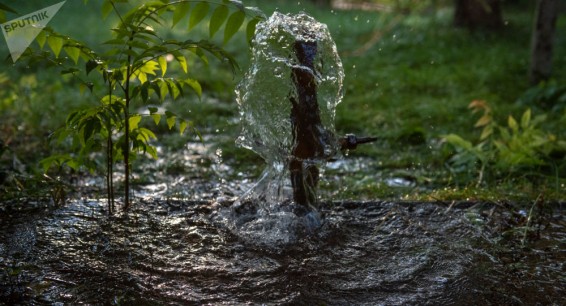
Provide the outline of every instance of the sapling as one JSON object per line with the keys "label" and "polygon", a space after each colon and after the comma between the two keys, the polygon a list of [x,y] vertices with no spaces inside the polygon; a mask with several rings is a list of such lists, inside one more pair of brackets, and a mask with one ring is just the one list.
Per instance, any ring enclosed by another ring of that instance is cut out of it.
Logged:
{"label": "sapling", "polygon": [[[157,138],[155,133],[141,124],[145,118],[158,125],[164,117],[169,130],[176,126],[182,134],[187,130],[199,134],[192,122],[184,119],[170,111],[161,112],[149,103],[156,100],[162,103],[167,99],[175,101],[190,89],[200,98],[202,94],[202,88],[198,80],[188,77],[189,57],[195,57],[207,64],[210,55],[235,70],[239,67],[237,62],[219,43],[215,43],[211,38],[224,27],[223,45],[227,44],[247,20],[246,31],[248,41],[254,35],[256,23],[264,16],[257,9],[244,7],[241,3],[233,1],[191,1],[187,0],[142,2],[123,0],[105,0],[102,5],[102,17],[114,14],[119,24],[112,30],[112,39],[102,43],[110,48],[107,52],[99,53],[89,45],[57,33],[50,29],[45,29],[36,38],[39,48],[26,50],[24,54],[28,65],[40,62],[61,69],[61,74],[70,74],[80,81],[81,90],[87,90],[96,96],[100,95],[98,104],[69,112],[65,126],[55,133],[53,138],[60,142],[70,139],[72,146],[76,151],[72,154],[53,154],[41,162],[46,172],[52,167],[65,165],[74,169],[85,168],[93,172],[98,169],[98,165],[92,158],[93,152],[103,152],[106,157],[106,174],[109,214],[114,211],[113,173],[115,163],[121,160],[124,164],[124,207],[126,211],[130,206],[130,181],[132,160],[139,155],[148,155],[157,160],[157,148],[152,144]],[[182,40],[167,38],[159,30],[188,23],[185,27],[190,31],[204,20],[209,22],[209,39],[195,40]],[[146,107],[147,112],[139,113],[133,110],[136,103]],[[92,81],[94,72],[99,79]],[[174,60],[176,66],[170,64]]]}

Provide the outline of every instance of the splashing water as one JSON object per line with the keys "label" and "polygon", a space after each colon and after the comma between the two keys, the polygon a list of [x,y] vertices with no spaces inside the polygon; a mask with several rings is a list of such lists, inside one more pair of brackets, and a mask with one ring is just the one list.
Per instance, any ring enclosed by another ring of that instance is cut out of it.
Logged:
{"label": "splashing water", "polygon": [[[344,74],[341,62],[334,43],[326,26],[318,22],[306,14],[288,15],[275,12],[268,20],[257,25],[257,29],[252,48],[252,64],[244,79],[238,86],[236,93],[239,106],[243,131],[237,142],[240,146],[253,150],[264,158],[268,164],[272,162],[285,163],[293,145],[291,114],[292,105],[288,99],[298,94],[292,79],[292,70],[296,68],[303,69],[315,75],[322,128],[334,133],[334,124],[335,108],[342,98],[342,87]],[[297,41],[314,42],[318,45],[313,65],[315,70],[300,64],[292,47]],[[325,149],[330,151],[335,150],[335,144],[328,143]]]}
{"label": "splashing water", "polygon": [[[235,203],[235,210],[240,211],[240,215],[252,215],[258,218],[241,218],[234,223],[240,233],[257,233],[260,237],[272,236],[270,243],[280,241],[287,242],[293,238],[297,226],[308,230],[320,226],[321,222],[318,212],[310,207],[305,211],[297,213],[298,205],[310,206],[317,201],[316,190],[306,190],[306,194],[312,197],[297,204],[297,196],[293,197],[297,185],[302,185],[305,180],[315,181],[310,185],[315,186],[319,175],[317,166],[336,154],[338,148],[334,128],[335,108],[342,98],[344,72],[335,44],[326,26],[306,14],[288,15],[275,12],[269,19],[258,24],[255,37],[252,43],[252,62],[249,70],[237,88],[236,93],[241,116],[242,132],[236,143],[240,146],[253,150],[266,161],[267,166],[256,185]],[[292,171],[299,172],[300,177],[292,179]]]}

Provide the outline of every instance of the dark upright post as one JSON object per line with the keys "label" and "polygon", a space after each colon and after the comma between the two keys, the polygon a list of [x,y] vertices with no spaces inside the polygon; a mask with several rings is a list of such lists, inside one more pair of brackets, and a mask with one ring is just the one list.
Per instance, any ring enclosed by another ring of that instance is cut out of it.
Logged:
{"label": "dark upright post", "polygon": [[[325,152],[325,145],[335,145],[329,142],[336,142],[334,135],[322,126],[317,98],[317,91],[316,74],[314,63],[317,53],[317,42],[296,41],[293,47],[299,65],[292,68],[292,77],[296,91],[290,98],[292,105],[291,116],[293,143],[289,166],[294,198],[295,203],[305,206],[317,206],[316,192],[319,176],[319,171],[316,165],[316,160],[328,159],[332,153]],[[349,134],[337,141],[338,147],[342,150],[353,150],[360,144],[376,141],[377,137],[359,137]]]}
{"label": "dark upright post", "polygon": [[317,42],[295,41],[294,46],[294,52],[300,64],[292,69],[292,76],[296,91],[296,95],[291,95],[290,100],[292,104],[291,116],[293,141],[293,147],[289,166],[293,191],[293,199],[298,204],[306,206],[316,206],[316,187],[318,183],[319,171],[315,164],[308,164],[308,160],[324,156],[324,144],[322,140],[324,136],[325,130],[322,126],[317,98],[317,88],[316,84],[314,62],[317,52]]}

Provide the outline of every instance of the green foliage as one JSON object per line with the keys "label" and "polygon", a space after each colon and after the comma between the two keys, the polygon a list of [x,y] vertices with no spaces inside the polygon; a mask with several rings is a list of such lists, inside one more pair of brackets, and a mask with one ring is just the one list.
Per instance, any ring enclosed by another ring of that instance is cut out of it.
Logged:
{"label": "green foliage", "polygon": [[557,83],[556,81],[551,81],[547,82],[542,82],[538,85],[529,89],[519,98],[518,103],[522,105],[526,105],[530,107],[551,110],[554,112],[564,111],[566,108],[566,85]]}
{"label": "green foliage", "polygon": [[530,109],[525,110],[518,122],[512,115],[508,116],[506,124],[502,125],[494,120],[491,107],[485,101],[475,100],[469,106],[473,113],[481,112],[482,116],[475,122],[475,127],[482,130],[477,144],[456,134],[445,135],[442,139],[457,151],[450,159],[449,164],[453,172],[479,171],[478,185],[482,182],[485,172],[490,172],[490,177],[509,176],[519,173],[528,173],[543,169],[556,169],[556,163],[561,161],[566,150],[566,141],[560,140],[553,134],[545,132],[538,126],[546,120],[546,115],[539,115],[533,118]]}
{"label": "green foliage", "polygon": [[8,6],[4,4],[0,3],[0,23],[3,23],[8,20],[6,20],[5,12],[16,13],[17,13],[15,10]]}
{"label": "green foliage", "polygon": [[[80,91],[88,90],[95,95],[102,94],[99,104],[73,111],[68,115],[65,127],[58,130],[52,138],[58,143],[70,141],[75,154],[55,154],[41,161],[44,171],[65,165],[77,170],[82,167],[94,172],[100,168],[91,155],[96,152],[104,152],[107,158],[107,169],[109,200],[113,199],[112,186],[112,164],[121,159],[125,164],[125,197],[126,209],[129,204],[129,170],[132,160],[139,155],[148,155],[157,160],[157,149],[151,143],[158,137],[141,122],[146,120],[158,126],[164,117],[169,130],[176,126],[181,134],[188,130],[198,135],[193,123],[170,111],[159,113],[156,105],[168,100],[174,101],[185,95],[188,89],[201,98],[202,88],[198,80],[187,76],[190,70],[188,58],[194,57],[207,64],[209,55],[227,64],[234,70],[238,68],[236,60],[218,44],[206,39],[181,41],[167,38],[157,29],[164,28],[168,20],[172,20],[172,26],[180,25],[185,16],[190,16],[186,29],[190,30],[208,17],[211,6],[216,7],[210,18],[210,38],[221,29],[224,23],[224,44],[228,43],[248,17],[247,40],[252,35],[258,20],[264,17],[256,11],[245,8],[238,3],[227,1],[217,4],[206,1],[158,1],[143,3],[125,0],[105,0],[101,9],[101,17],[106,18],[113,13],[120,23],[112,30],[113,38],[102,43],[110,48],[108,52],[100,53],[82,43],[48,29],[36,37],[39,50],[27,50],[25,54],[29,64],[41,63],[60,68],[62,75],[70,74],[80,80]],[[148,112],[138,113],[134,112],[133,102],[145,107]],[[102,81],[100,85],[90,80],[94,71]],[[182,77],[170,68],[180,68]]]}

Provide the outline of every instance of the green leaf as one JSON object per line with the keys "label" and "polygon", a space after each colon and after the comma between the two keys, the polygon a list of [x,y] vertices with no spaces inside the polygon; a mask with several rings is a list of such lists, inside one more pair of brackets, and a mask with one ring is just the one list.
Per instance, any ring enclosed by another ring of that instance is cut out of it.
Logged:
{"label": "green leaf", "polygon": [[256,26],[260,19],[255,18],[251,20],[250,20],[247,25],[246,28],[246,38],[248,42],[249,44],[253,38],[255,34]]}
{"label": "green leaf", "polygon": [[47,173],[49,169],[50,169],[52,164],[56,161],[56,156],[50,156],[48,157],[39,161],[40,165],[43,167],[44,173]]}
{"label": "green leaf", "polygon": [[161,98],[162,102],[164,100],[168,92],[168,86],[166,81],[162,79],[160,79],[158,83],[159,88],[159,92],[158,94]]}
{"label": "green leaf", "polygon": [[157,70],[158,63],[155,61],[151,60],[146,62],[141,66],[136,69],[133,74],[136,78],[137,77],[141,84],[145,84],[147,81],[147,74],[156,75],[155,70]]}
{"label": "green leaf", "polygon": [[137,77],[141,84],[143,84],[147,82],[147,74],[140,71],[137,71],[135,74],[136,78]]}
{"label": "green leaf", "polygon": [[180,92],[179,88],[176,86],[175,82],[171,79],[167,79],[167,81],[170,97],[174,100],[179,96]]}
{"label": "green leaf", "polygon": [[491,123],[492,121],[492,116],[486,113],[475,123],[474,127],[480,127],[485,126]]}
{"label": "green leaf", "polygon": [[209,4],[208,3],[203,1],[204,2],[199,2],[193,9],[190,16],[189,25],[188,29],[190,30],[192,29],[205,18],[208,13],[209,8]]}
{"label": "green leaf", "polygon": [[114,95],[108,96],[110,95],[106,95],[101,99],[101,103],[105,105],[110,105],[117,102],[118,100],[118,103],[121,99],[118,97]]}
{"label": "green leaf", "polygon": [[52,35],[51,35],[47,38],[47,42],[49,46],[53,52],[56,57],[58,57],[62,49],[64,42],[64,40],[60,37]]}
{"label": "green leaf", "polygon": [[129,121],[129,125],[130,131],[134,130],[138,128],[138,125],[142,118],[141,115],[133,115],[127,120]]}
{"label": "green leaf", "polygon": [[104,20],[110,13],[113,9],[112,2],[111,0],[105,0],[103,4],[101,10],[102,16]]}
{"label": "green leaf", "polygon": [[74,46],[68,46],[64,47],[64,49],[67,54],[75,63],[76,65],[78,62],[80,54],[80,50],[78,47]]}
{"label": "green leaf", "polygon": [[161,114],[156,113],[152,113],[154,114],[151,114],[151,116],[153,119],[156,125],[158,125],[161,119]]}
{"label": "green leaf", "polygon": [[508,129],[504,127],[498,127],[499,132],[501,140],[504,141],[508,141],[512,138],[510,133]]}
{"label": "green leaf", "polygon": [[187,123],[185,120],[181,119],[180,122],[179,126],[180,134],[182,135],[187,127],[188,124]]}
{"label": "green leaf", "polygon": [[473,146],[471,142],[464,139],[460,136],[455,134],[450,134],[442,137],[445,141],[456,147],[462,148],[467,150],[471,150]]}
{"label": "green leaf", "polygon": [[151,139],[157,139],[156,135],[150,130],[146,128],[139,128],[138,131],[140,135],[141,137],[142,135],[142,140],[145,142],[149,141]]}
{"label": "green leaf", "polygon": [[230,16],[227,21],[224,32],[224,44],[226,44],[239,29],[243,23],[245,19],[245,13],[242,11],[238,10],[231,15]]}
{"label": "green leaf", "polygon": [[[158,79],[151,82],[150,83],[151,88],[154,90],[160,101],[163,101],[164,99],[164,98],[161,94],[160,83],[161,79]],[[156,110],[157,112],[157,109]]]}
{"label": "green leaf", "polygon": [[158,59],[159,64],[162,76],[163,77],[165,76],[167,69],[167,61],[165,56],[160,56]]}
{"label": "green leaf", "polygon": [[204,144],[204,140],[201,133],[196,128],[192,127],[191,127],[193,132],[196,133],[197,137],[198,136],[200,142]]}
{"label": "green leaf", "polygon": [[190,3],[188,2],[184,2],[175,7],[173,14],[172,23],[172,27],[173,27],[184,17],[188,14],[190,7]]}
{"label": "green leaf", "polygon": [[206,55],[202,50],[201,48],[190,48],[189,50],[194,53],[206,64],[204,65],[208,65],[209,63],[208,59]]}
{"label": "green leaf", "polygon": [[214,35],[220,28],[225,21],[229,13],[229,9],[224,5],[219,5],[214,11],[210,19],[209,30],[209,34],[212,39]]}
{"label": "green leaf", "polygon": [[183,87],[185,83],[181,80],[175,79],[173,79],[173,83],[179,92],[180,95],[183,96],[184,96],[184,94]]}
{"label": "green leaf", "polygon": [[75,126],[80,120],[81,114],[82,116],[82,111],[74,111],[67,116],[66,122],[67,126],[71,128]]}
{"label": "green leaf", "polygon": [[197,80],[193,79],[188,79],[184,80],[184,83],[190,86],[195,92],[199,98],[200,99],[202,95],[202,88],[200,84]]}
{"label": "green leaf", "polygon": [[521,120],[521,126],[523,129],[527,129],[529,127],[531,119],[531,111],[532,110],[528,109],[523,113]]}
{"label": "green leaf", "polygon": [[153,159],[157,160],[158,158],[156,147],[151,145],[147,145],[145,148],[146,153],[148,153]]}
{"label": "green leaf", "polygon": [[146,62],[138,69],[142,72],[148,74],[156,75],[155,70],[159,69],[158,68],[159,63],[153,60],[150,60]]}
{"label": "green leaf", "polygon": [[43,48],[47,39],[46,31],[41,31],[36,37],[36,41],[37,41],[40,48],[40,49],[44,49]]}
{"label": "green leaf", "polygon": [[188,73],[188,69],[187,62],[185,57],[179,53],[178,55],[175,55],[176,60],[178,61],[181,66],[181,67],[185,73]]}
{"label": "green leaf", "polygon": [[141,96],[144,103],[149,99],[149,88],[148,83],[145,83],[141,86],[140,90]]}
{"label": "green leaf", "polygon": [[511,130],[516,133],[517,132],[519,127],[517,121],[510,115],[508,118],[508,125]]}
{"label": "green leaf", "polygon": [[87,75],[94,69],[99,65],[99,63],[93,60],[88,60],[85,65],[86,69],[86,73]]}
{"label": "green leaf", "polygon": [[83,132],[83,140],[85,143],[90,140],[90,139],[94,134],[99,132],[101,127],[101,124],[98,118],[94,116],[93,116],[88,119],[84,125]]}
{"label": "green leaf", "polygon": [[[65,162],[70,168],[71,168],[76,171],[79,170],[80,166],[81,166],[81,162],[80,162],[75,159],[72,159],[72,158]],[[88,167],[89,169],[89,165],[84,165]],[[92,171],[94,169],[91,169],[91,173]]]}
{"label": "green leaf", "polygon": [[480,140],[484,140],[489,137],[489,136],[493,134],[493,125],[488,125],[484,127],[480,136]]}
{"label": "green leaf", "polygon": [[171,128],[175,125],[176,121],[176,116],[174,115],[169,116],[168,114],[166,121],[169,129],[173,129]]}
{"label": "green leaf", "polygon": [[40,161],[40,164],[43,168],[45,173],[51,168],[53,164],[60,166],[64,164],[64,163],[68,163],[72,159],[70,155],[68,154],[56,154],[48,157]]}

